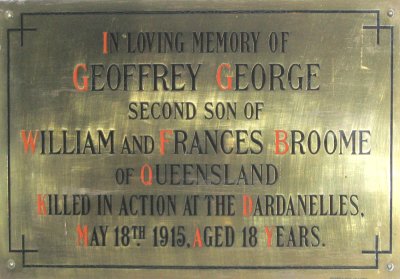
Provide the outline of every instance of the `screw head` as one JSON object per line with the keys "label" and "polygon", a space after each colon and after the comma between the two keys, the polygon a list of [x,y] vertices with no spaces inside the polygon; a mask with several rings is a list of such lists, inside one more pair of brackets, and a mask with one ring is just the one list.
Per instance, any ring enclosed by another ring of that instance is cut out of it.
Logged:
{"label": "screw head", "polygon": [[387,13],[387,14],[389,17],[393,17],[394,15],[394,10],[393,9],[389,9]]}
{"label": "screw head", "polygon": [[391,272],[392,271],[394,270],[394,264],[393,263],[389,263],[388,265],[387,263],[387,270]]}
{"label": "screw head", "polygon": [[6,11],[5,12],[5,16],[8,20],[9,19],[13,18],[14,15],[12,11],[8,10]]}
{"label": "screw head", "polygon": [[7,266],[9,270],[11,270],[15,269],[16,265],[15,261],[13,259],[9,259],[7,262]]}

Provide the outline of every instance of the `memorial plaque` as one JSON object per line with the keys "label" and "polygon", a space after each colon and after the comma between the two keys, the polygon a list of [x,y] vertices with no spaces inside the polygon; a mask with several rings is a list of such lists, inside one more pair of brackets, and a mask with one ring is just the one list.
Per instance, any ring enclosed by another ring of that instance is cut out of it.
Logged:
{"label": "memorial plaque", "polygon": [[13,1],[1,3],[1,77],[0,188],[0,278],[380,278],[400,278],[399,245],[399,151],[400,83],[399,73],[400,3],[395,1],[356,1],[117,1],[60,2],[56,1]]}

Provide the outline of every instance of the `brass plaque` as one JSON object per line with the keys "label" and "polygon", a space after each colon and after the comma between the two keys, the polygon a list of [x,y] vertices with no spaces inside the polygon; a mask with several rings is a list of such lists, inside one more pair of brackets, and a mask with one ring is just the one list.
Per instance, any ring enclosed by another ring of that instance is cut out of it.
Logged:
{"label": "brass plaque", "polygon": [[13,1],[1,3],[1,116],[0,278],[352,278],[400,278],[399,246],[400,186],[399,82],[400,6],[397,1],[335,1],[325,1],[196,1],[117,1],[58,2],[54,1]]}

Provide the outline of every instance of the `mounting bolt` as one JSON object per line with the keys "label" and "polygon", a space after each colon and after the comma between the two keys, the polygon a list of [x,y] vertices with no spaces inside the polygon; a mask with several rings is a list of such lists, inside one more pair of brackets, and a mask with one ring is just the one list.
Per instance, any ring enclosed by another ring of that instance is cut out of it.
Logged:
{"label": "mounting bolt", "polygon": [[389,17],[393,17],[394,15],[394,10],[393,9],[389,9],[387,13],[387,14]]}
{"label": "mounting bolt", "polygon": [[13,18],[14,15],[12,11],[8,10],[6,12],[5,10],[5,15],[7,19],[9,19]]}
{"label": "mounting bolt", "polygon": [[15,269],[16,265],[15,261],[13,259],[9,259],[7,262],[7,266],[9,270],[11,270]]}
{"label": "mounting bolt", "polygon": [[386,266],[388,271],[390,271],[390,272],[394,270],[394,264],[392,263],[388,263],[390,264],[386,264],[388,265]]}

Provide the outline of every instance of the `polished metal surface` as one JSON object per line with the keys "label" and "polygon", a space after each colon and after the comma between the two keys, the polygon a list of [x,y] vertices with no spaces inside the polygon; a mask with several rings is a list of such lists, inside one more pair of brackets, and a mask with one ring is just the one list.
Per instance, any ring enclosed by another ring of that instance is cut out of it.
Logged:
{"label": "polished metal surface", "polygon": [[335,1],[12,1],[0,3],[1,107],[0,158],[0,278],[362,278],[399,278],[399,147],[399,71],[400,5],[395,1]]}

